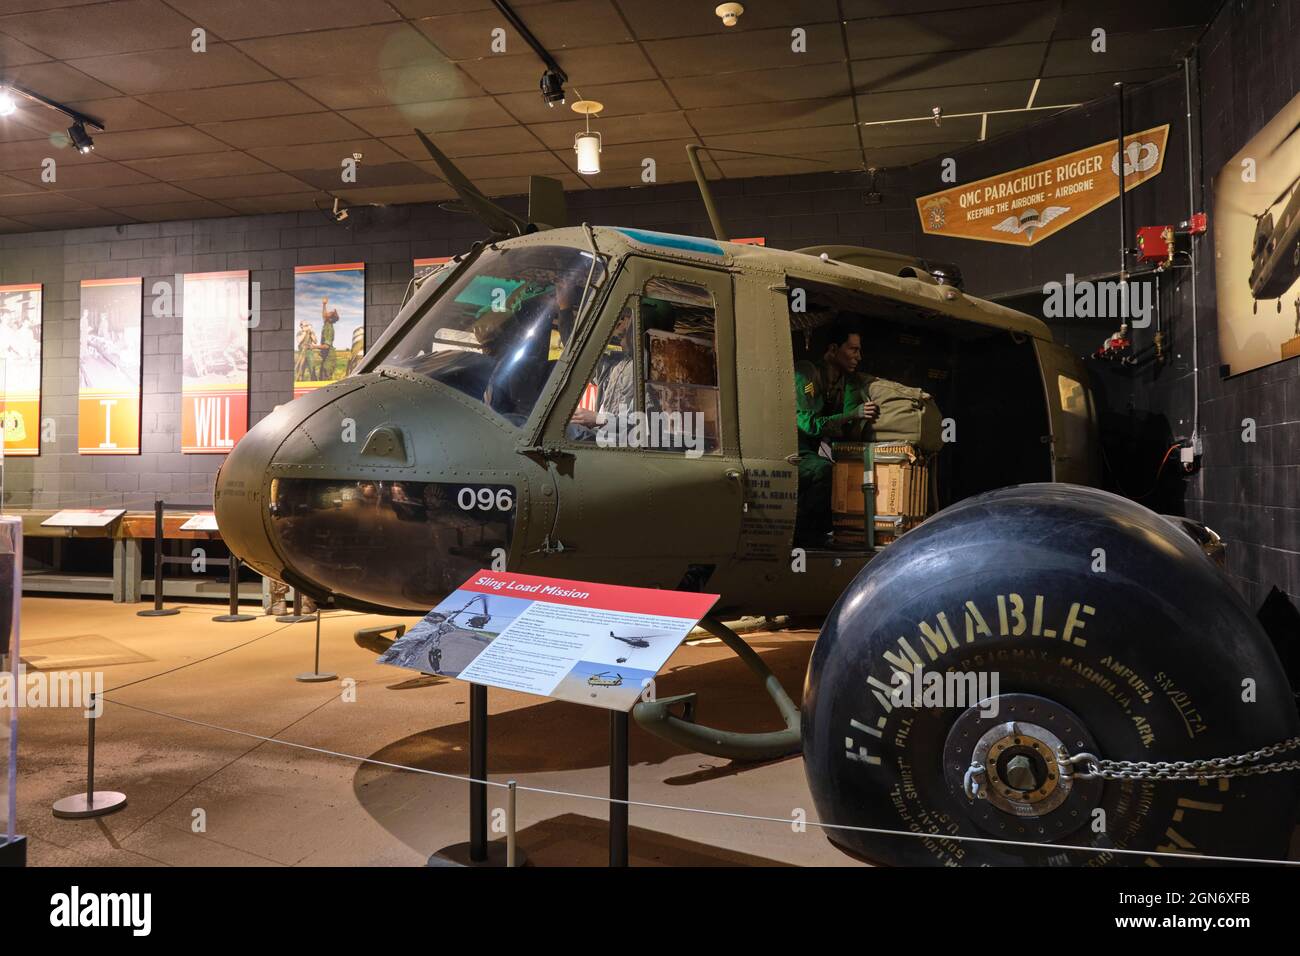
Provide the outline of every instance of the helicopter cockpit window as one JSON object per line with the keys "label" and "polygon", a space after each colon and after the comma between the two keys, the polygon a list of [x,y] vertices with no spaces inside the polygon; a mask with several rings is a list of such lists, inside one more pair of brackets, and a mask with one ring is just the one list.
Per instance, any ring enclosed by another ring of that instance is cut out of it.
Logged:
{"label": "helicopter cockpit window", "polygon": [[528,246],[485,250],[467,269],[447,284],[381,362],[381,366],[410,369],[483,402],[513,424],[523,425],[573,336],[574,327],[585,303],[580,301],[590,274],[589,301],[605,278],[604,264],[587,251],[557,246]]}
{"label": "helicopter cockpit window", "polygon": [[[716,454],[721,452],[718,377],[715,338],[715,308],[711,292],[697,285],[659,278],[649,280],[641,294],[628,297],[568,427],[569,438],[606,447],[629,447]],[[637,319],[641,329],[638,346]]]}

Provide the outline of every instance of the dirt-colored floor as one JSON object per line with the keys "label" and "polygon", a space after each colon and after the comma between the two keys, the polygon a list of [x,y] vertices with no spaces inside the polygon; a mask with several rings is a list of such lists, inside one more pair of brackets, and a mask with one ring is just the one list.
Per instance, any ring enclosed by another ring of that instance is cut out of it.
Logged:
{"label": "dirt-colored floor", "polygon": [[[355,701],[346,700],[347,682],[299,683],[293,677],[312,668],[314,625],[276,623],[272,617],[239,623],[214,623],[217,605],[193,604],[174,617],[137,618],[138,605],[115,605],[106,601],[31,597],[23,599],[23,656],[30,668],[103,671],[109,702],[98,726],[96,788],[126,792],[127,807],[103,818],[76,821],[53,818],[51,804],[85,787],[86,723],[78,710],[28,709],[21,714],[18,831],[28,833],[30,865],[423,865],[430,854],[468,838],[468,787],[464,783],[261,741],[127,708],[136,707],[346,754],[442,772],[467,773],[468,685],[380,665],[352,640],[355,629],[392,620],[338,611],[322,618],[322,668],[355,681]],[[489,692],[491,779],[581,794],[608,794],[608,714],[604,711],[494,689]],[[816,819],[799,758],[748,766],[685,752],[632,726],[630,787],[632,800],[791,819],[797,808]],[[631,808],[632,865],[857,865],[834,849],[818,830],[670,810]],[[659,696],[699,691],[698,719],[737,729],[775,729],[780,720],[759,687],[723,645],[707,643],[683,646],[673,655],[656,685]],[[518,799],[519,843],[535,865],[605,865],[606,802],[521,792]],[[815,633],[799,631],[748,637],[793,695],[798,695]],[[503,806],[503,790],[489,789],[489,810]]]}

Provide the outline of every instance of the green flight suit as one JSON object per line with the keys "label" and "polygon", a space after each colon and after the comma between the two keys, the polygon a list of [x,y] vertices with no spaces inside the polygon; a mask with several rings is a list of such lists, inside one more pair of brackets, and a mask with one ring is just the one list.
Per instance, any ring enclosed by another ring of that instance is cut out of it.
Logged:
{"label": "green flight suit", "polygon": [[861,432],[853,411],[866,400],[865,389],[858,375],[830,374],[825,362],[817,365],[807,361],[800,361],[795,368],[799,462],[798,467],[798,494],[795,539],[796,544],[816,545],[822,543],[832,527],[831,502],[833,463],[818,454],[819,444],[843,438],[856,441]]}
{"label": "green flight suit", "polygon": [[318,369],[317,380],[324,381],[334,381],[337,369],[337,353],[334,347],[336,313],[332,313],[334,321],[329,318],[323,319],[319,351],[320,355]]}

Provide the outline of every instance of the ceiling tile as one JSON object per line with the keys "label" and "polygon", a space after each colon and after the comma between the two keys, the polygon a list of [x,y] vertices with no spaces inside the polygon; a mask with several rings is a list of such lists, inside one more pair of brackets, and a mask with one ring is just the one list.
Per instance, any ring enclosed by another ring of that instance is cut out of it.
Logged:
{"label": "ceiling tile", "polygon": [[[363,156],[362,163],[383,164],[398,161],[405,157],[378,140],[366,138],[355,138],[334,143],[265,147],[255,148],[249,151],[251,155],[264,162],[279,169],[292,171],[310,169],[337,171],[341,173],[341,161],[360,151]],[[411,141],[418,144],[418,140],[412,135]],[[421,156],[428,156],[421,150]]]}
{"label": "ceiling tile", "polygon": [[853,60],[924,53],[941,54],[955,50],[976,49],[1049,40],[1059,6],[1055,0],[1033,0],[1031,2],[975,7],[965,10],[895,16],[849,21],[845,27],[850,54]]}
{"label": "ceiling tile", "polygon": [[[678,105],[663,82],[658,79],[627,83],[584,84],[580,91],[584,97],[603,103],[604,109],[595,119],[599,121],[609,117],[660,112],[677,109]],[[526,92],[500,94],[495,98],[517,121],[528,125],[580,120],[582,116],[574,113],[570,107],[576,96],[570,97],[568,104],[551,107],[545,104],[536,89]]]}
{"label": "ceiling tile", "polygon": [[1059,104],[1064,105],[1083,103],[1105,96],[1114,96],[1114,83],[1118,81],[1129,83],[1142,83],[1170,73],[1168,67],[1154,69],[1099,73],[1070,76],[1045,77],[1040,85],[1035,103],[1043,105]]}
{"label": "ceiling tile", "polygon": [[[613,79],[627,82],[654,79],[656,71],[635,44],[615,44],[566,50],[556,58],[571,80],[566,90],[572,102],[574,88],[580,89],[588,83],[608,82]],[[474,60],[459,61],[458,66],[487,92],[492,94],[532,91],[540,98],[539,83],[544,69],[532,51],[526,54],[501,55]]]}
{"label": "ceiling tile", "polygon": [[310,189],[309,185],[290,175],[282,172],[270,172],[260,174],[188,180],[183,185],[187,191],[207,199],[222,200],[244,196],[255,196],[306,191]]}
{"label": "ceiling tile", "polygon": [[193,23],[159,0],[116,0],[111,3],[59,8],[0,17],[0,31],[54,58],[69,59],[85,56],[179,47],[190,48]]}
{"label": "ceiling tile", "polygon": [[228,44],[210,42],[206,53],[196,54],[186,49],[92,57],[71,61],[71,65],[121,92],[136,95],[146,93],[201,89],[247,83],[273,79],[273,75]]}
{"label": "ceiling tile", "polygon": [[335,193],[351,203],[373,203],[385,205],[415,202],[439,201],[455,197],[455,191],[439,181],[425,184],[370,188],[352,188],[337,190]]}
{"label": "ceiling tile", "polygon": [[727,178],[741,178],[754,176],[781,175],[820,172],[832,172],[862,168],[861,154],[856,150],[839,150],[828,152],[808,153],[806,159],[818,161],[792,164],[789,160],[737,157],[719,158],[718,162]]}
{"label": "ceiling tile", "polygon": [[398,20],[398,15],[385,0],[312,0],[308,3],[259,0],[168,0],[171,6],[225,39],[233,40],[380,23]]}
{"label": "ceiling tile", "polygon": [[96,206],[118,208],[147,204],[193,200],[193,195],[185,190],[169,184],[158,182],[147,182],[136,184],[98,187],[70,191],[68,196]]}
{"label": "ceiling tile", "polygon": [[187,123],[206,123],[321,111],[325,108],[311,97],[283,80],[221,87],[211,89],[163,92],[140,95],[140,100]]}
{"label": "ceiling tile", "polygon": [[122,213],[138,221],[169,221],[200,218],[227,217],[232,215],[232,210],[218,203],[197,199],[183,201],[127,207]]}
{"label": "ceiling tile", "polygon": [[1200,32],[1199,27],[1152,31],[1139,34],[1109,34],[1105,53],[1094,53],[1089,39],[1057,40],[1051,43],[1043,76],[1055,76],[1145,69],[1164,64],[1172,65],[1190,49]]}
{"label": "ceiling tile", "polygon": [[345,111],[340,115],[373,136],[403,135],[415,128],[430,132],[513,125],[515,121],[494,99],[487,97],[473,98],[370,108]]}
{"label": "ceiling tile", "polygon": [[[541,142],[526,128],[516,126],[480,130],[450,131],[432,138],[436,146],[448,156],[454,159],[465,156],[488,155],[536,151],[542,148]],[[427,159],[428,155],[416,136],[412,135],[399,137],[385,137],[384,142],[410,159]]]}
{"label": "ceiling tile", "polygon": [[51,59],[46,55],[31,48],[11,37],[0,33],[0,67],[5,69],[26,64],[45,61]]}
{"label": "ceiling tile", "polygon": [[223,176],[252,174],[273,171],[267,164],[242,152],[230,150],[219,152],[151,158],[125,161],[124,165],[143,174],[168,182],[179,182],[188,180]]}
{"label": "ceiling tile", "polygon": [[1045,42],[1012,46],[960,51],[939,56],[928,54],[899,57],[888,57],[852,61],[853,80],[858,91],[877,92],[950,86],[973,82],[993,82],[1037,78],[1049,45]]}
{"label": "ceiling tile", "polygon": [[900,145],[938,144],[978,140],[982,122],[981,115],[946,119],[938,127],[930,120],[881,124],[861,127],[861,134],[864,148],[879,148]]}
{"label": "ceiling tile", "polygon": [[[476,182],[481,179],[499,178],[523,175],[542,175],[554,177],[570,170],[552,152],[533,152],[494,156],[468,157],[456,163],[467,177]],[[441,178],[442,173],[431,160],[413,163],[425,172],[428,178]]]}
{"label": "ceiling tile", "polygon": [[69,211],[86,210],[94,206],[71,197],[66,194],[47,191],[0,196],[0,215],[18,218],[24,218],[32,214]]}
{"label": "ceiling tile", "polygon": [[686,117],[692,127],[701,134],[722,133],[842,124],[852,124],[855,120],[851,101],[847,98],[828,98],[775,103],[749,104],[726,107],[713,107],[686,111]]}
{"label": "ceiling tile", "polygon": [[[631,42],[634,38],[609,0],[569,0],[565,2],[548,3],[523,18],[525,23],[538,40],[568,73],[568,67],[563,54],[570,49],[607,44]],[[493,58],[527,50],[528,44],[496,9],[423,18],[414,24],[447,57],[453,60]],[[499,53],[493,49],[494,32],[497,28],[505,31],[505,53]]]}
{"label": "ceiling tile", "polygon": [[859,120],[863,122],[903,119],[928,116],[937,105],[947,114],[1026,107],[1033,84],[1029,80],[975,85],[946,87],[923,90],[865,94],[856,96]]}
{"label": "ceiling tile", "polygon": [[26,224],[31,229],[46,230],[114,225],[119,225],[137,221],[133,214],[94,208],[87,208],[83,210],[37,213],[15,217]]}
{"label": "ceiling tile", "polygon": [[56,174],[72,164],[95,162],[97,158],[94,154],[82,154],[72,149],[65,133],[61,131],[46,139],[6,144],[0,151],[0,170],[40,170],[45,159],[53,158],[56,162]]}
{"label": "ceiling tile", "polygon": [[102,160],[70,165],[58,168],[55,183],[43,183],[41,171],[37,169],[11,171],[8,175],[32,184],[34,188],[43,188],[55,191],[65,191],[107,187],[148,182],[152,179],[143,173],[117,163]]}
{"label": "ceiling tile", "polygon": [[107,130],[120,131],[163,127],[178,125],[178,120],[132,97],[114,97],[106,99],[80,100],[68,104],[82,113],[99,121]]}
{"label": "ceiling tile", "polygon": [[16,67],[7,71],[6,79],[17,84],[41,93],[45,97],[63,102],[116,96],[120,91],[94,79],[64,63],[50,62]]}
{"label": "ceiling tile", "polygon": [[358,128],[333,112],[231,121],[219,123],[201,124],[198,129],[224,142],[241,149],[271,146],[289,146],[310,143],[334,142],[363,135]]}
{"label": "ceiling tile", "polygon": [[294,171],[294,175],[300,182],[299,189],[313,188],[331,193],[344,188],[365,188],[427,184],[435,178],[414,163],[406,162],[384,164],[363,164],[359,167],[355,183],[343,183],[337,172],[332,170],[304,170]]}
{"label": "ceiling tile", "polygon": [[638,38],[645,40],[697,35],[722,37],[770,28],[783,28],[788,35],[791,28],[818,23],[833,23],[839,19],[835,0],[769,0],[747,4],[735,28],[727,28],[713,10],[717,4],[707,3],[676,4],[669,15],[665,15],[665,0],[619,0],[619,6],[631,24]]}
{"label": "ceiling tile", "polygon": [[0,196],[19,195],[41,191],[45,188],[40,184],[39,175],[36,176],[36,184],[26,181],[25,175],[21,173],[13,175],[0,175]]}
{"label": "ceiling tile", "polygon": [[839,96],[847,96],[851,90],[848,67],[842,63],[822,63],[786,69],[767,69],[723,74],[715,76],[705,75],[681,78],[670,78],[665,81],[680,104],[687,108],[725,106],[736,104],[778,102]]}
{"label": "ceiling tile", "polygon": [[332,73],[350,74],[353,70],[372,71],[430,62],[439,56],[431,45],[411,24],[399,23],[302,33],[276,37],[239,41],[236,45],[255,60],[282,77],[289,78],[306,77]]}
{"label": "ceiling tile", "polygon": [[[688,144],[698,144],[698,139],[691,137],[681,139],[649,141],[638,143],[624,143],[613,141],[602,145],[602,169],[634,168],[641,172],[645,159],[654,159],[656,175],[666,166],[681,163],[688,163],[685,148]],[[566,160],[575,155],[571,150],[563,155]]]}
{"label": "ceiling tile", "polygon": [[1195,26],[1199,28],[1208,22],[1221,4],[1221,0],[1180,0],[1176,3],[1136,4],[1128,0],[1091,0],[1086,4],[1064,4],[1054,34],[1058,38],[1091,37],[1095,28],[1105,29],[1108,35],[1118,33],[1137,33],[1183,26]]}
{"label": "ceiling tile", "polygon": [[125,160],[210,152],[221,149],[222,143],[190,127],[179,126],[153,130],[95,133],[96,153],[106,159]]}
{"label": "ceiling tile", "polygon": [[329,108],[341,110],[374,107],[405,103],[460,99],[482,95],[482,89],[455,65],[433,56],[429,61],[385,70],[349,72],[297,78],[293,80],[294,85]]}
{"label": "ceiling tile", "polygon": [[666,40],[647,41],[643,45],[650,60],[665,78],[793,67],[801,69],[810,64],[841,61],[845,55],[838,24],[812,24],[807,27],[807,52],[793,52],[790,29],[758,30],[717,35],[684,37]]}
{"label": "ceiling tile", "polygon": [[852,124],[773,131],[707,135],[704,139],[707,145],[733,149],[752,150],[786,156],[806,156],[812,153],[840,149],[856,149],[858,145],[857,131]]}
{"label": "ceiling tile", "polygon": [[322,200],[318,192],[265,196],[256,196],[223,200],[223,205],[240,214],[246,215],[290,211],[303,211],[317,208],[316,203]]}

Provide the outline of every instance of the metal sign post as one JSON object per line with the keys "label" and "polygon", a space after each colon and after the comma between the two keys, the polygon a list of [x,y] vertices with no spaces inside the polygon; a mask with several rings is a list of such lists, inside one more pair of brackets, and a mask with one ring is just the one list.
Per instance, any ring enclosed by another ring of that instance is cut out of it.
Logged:
{"label": "metal sign post", "polygon": [[611,711],[610,716],[609,813],[609,866],[614,867],[628,867],[628,836],[629,760],[628,748],[629,732],[629,713],[622,711]]}

